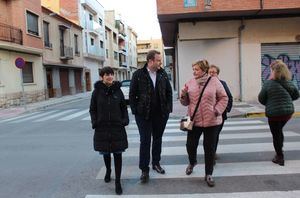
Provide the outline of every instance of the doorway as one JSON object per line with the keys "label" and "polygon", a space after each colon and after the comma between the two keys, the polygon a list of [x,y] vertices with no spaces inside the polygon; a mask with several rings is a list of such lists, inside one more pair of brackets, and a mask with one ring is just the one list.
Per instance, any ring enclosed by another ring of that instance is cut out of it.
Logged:
{"label": "doorway", "polygon": [[47,85],[48,97],[51,98],[55,97],[54,96],[53,81],[52,73],[52,69],[48,68],[46,69]]}
{"label": "doorway", "polygon": [[86,85],[86,89],[87,91],[91,91],[91,82],[90,73],[89,72],[85,72],[85,77]]}

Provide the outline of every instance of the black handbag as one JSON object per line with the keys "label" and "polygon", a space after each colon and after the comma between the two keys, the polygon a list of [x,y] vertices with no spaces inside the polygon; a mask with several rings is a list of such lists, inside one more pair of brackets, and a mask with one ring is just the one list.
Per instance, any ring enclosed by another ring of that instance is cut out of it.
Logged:
{"label": "black handbag", "polygon": [[204,86],[202,90],[197,103],[194,111],[192,117],[186,116],[185,117],[181,119],[180,124],[180,130],[185,131],[191,131],[193,127],[194,122],[193,120],[198,109],[202,96],[207,85],[211,78],[212,77],[209,77]]}

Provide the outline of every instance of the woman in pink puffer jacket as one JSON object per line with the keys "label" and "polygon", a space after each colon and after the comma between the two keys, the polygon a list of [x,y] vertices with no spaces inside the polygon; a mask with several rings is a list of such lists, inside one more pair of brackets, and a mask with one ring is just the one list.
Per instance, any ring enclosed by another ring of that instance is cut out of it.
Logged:
{"label": "woman in pink puffer jacket", "polygon": [[[222,114],[226,108],[228,100],[227,95],[221,83],[217,77],[211,77],[204,91],[197,111],[193,120],[194,124],[192,131],[188,131],[186,147],[189,159],[189,164],[186,170],[186,174],[189,175],[193,172],[193,168],[197,163],[197,148],[201,134],[204,133],[203,143],[205,159],[205,180],[210,187],[214,187],[215,183],[212,177],[215,151],[216,134],[218,127],[222,122]],[[193,72],[194,78],[187,82],[181,92],[180,100],[181,104],[188,107],[188,115],[192,116],[201,92],[206,82],[209,78],[208,72],[209,66],[208,62],[204,59],[193,64]]]}

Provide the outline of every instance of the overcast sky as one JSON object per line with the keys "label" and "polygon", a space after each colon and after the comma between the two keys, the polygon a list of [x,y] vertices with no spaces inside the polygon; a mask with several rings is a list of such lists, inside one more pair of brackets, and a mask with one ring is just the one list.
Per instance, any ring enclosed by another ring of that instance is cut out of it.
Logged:
{"label": "overcast sky", "polygon": [[110,10],[114,9],[116,12],[121,14],[122,19],[125,23],[133,28],[138,35],[138,40],[143,40],[152,38],[154,39],[161,38],[161,33],[157,17],[156,6],[156,0],[98,0],[104,7],[105,10]]}

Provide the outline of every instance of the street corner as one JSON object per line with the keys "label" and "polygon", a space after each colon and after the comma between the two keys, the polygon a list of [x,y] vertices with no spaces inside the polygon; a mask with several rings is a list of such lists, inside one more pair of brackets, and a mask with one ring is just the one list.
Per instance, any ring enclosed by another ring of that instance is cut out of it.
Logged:
{"label": "street corner", "polygon": [[23,108],[12,108],[10,109],[0,109],[0,120],[6,119],[10,118],[15,117],[25,112],[25,109]]}

